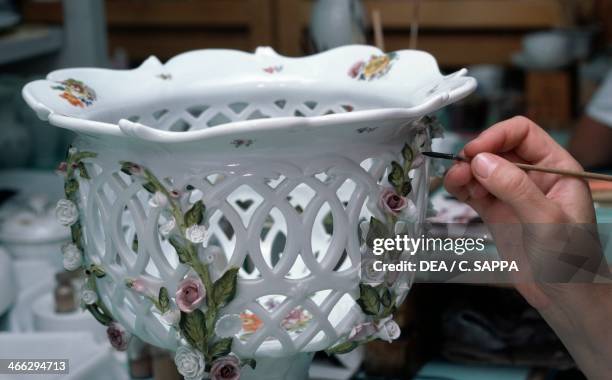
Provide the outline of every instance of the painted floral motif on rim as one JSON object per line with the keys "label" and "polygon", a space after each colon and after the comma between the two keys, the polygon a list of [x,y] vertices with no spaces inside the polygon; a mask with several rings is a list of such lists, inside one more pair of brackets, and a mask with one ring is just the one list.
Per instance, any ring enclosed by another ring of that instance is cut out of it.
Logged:
{"label": "painted floral motif on rim", "polygon": [[277,66],[272,66],[266,67],[262,69],[263,71],[269,74],[279,73],[283,71],[283,66],[281,65],[275,65]]}
{"label": "painted floral motif on rim", "polygon": [[68,101],[71,105],[83,108],[92,105],[97,98],[95,91],[81,81],[71,78],[59,82],[50,88],[55,90],[62,91],[59,96]]}
{"label": "painted floral motif on rim", "polygon": [[358,80],[367,80],[367,81],[381,78],[387,74],[398,57],[397,53],[393,52],[381,55],[372,55],[369,60],[365,61],[364,60],[358,61],[351,66],[348,73],[349,76]]}

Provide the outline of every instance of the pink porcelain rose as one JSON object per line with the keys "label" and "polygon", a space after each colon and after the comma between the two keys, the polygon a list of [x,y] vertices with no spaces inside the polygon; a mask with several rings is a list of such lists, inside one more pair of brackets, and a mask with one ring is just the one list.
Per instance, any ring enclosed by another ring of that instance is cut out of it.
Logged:
{"label": "pink porcelain rose", "polygon": [[211,380],[236,380],[240,379],[240,363],[238,358],[232,355],[229,355],[218,359],[213,362],[210,372]]}
{"label": "pink porcelain rose", "polygon": [[408,200],[404,197],[396,193],[393,189],[389,188],[384,188],[381,193],[380,198],[380,202],[383,209],[391,213],[396,215],[408,205]]}
{"label": "pink porcelain rose", "polygon": [[123,351],[127,350],[128,346],[131,336],[119,323],[113,322],[108,326],[107,331],[107,336],[111,344],[115,349],[119,351]]}
{"label": "pink porcelain rose", "polygon": [[186,277],[179,285],[176,295],[176,303],[180,310],[184,312],[189,313],[193,311],[199,307],[205,299],[206,293],[205,289],[202,283],[198,278],[192,277]]}

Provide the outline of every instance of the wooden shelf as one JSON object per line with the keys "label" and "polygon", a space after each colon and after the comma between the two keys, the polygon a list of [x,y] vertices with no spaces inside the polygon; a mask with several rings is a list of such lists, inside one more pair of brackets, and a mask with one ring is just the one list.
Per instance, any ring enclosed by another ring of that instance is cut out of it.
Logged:
{"label": "wooden shelf", "polygon": [[[528,31],[566,25],[570,22],[558,0],[426,0],[421,2],[419,48],[428,51],[435,55],[442,66],[460,66],[479,63],[509,64],[512,54],[520,49],[521,37]],[[305,41],[312,4],[312,0],[276,0],[277,26],[277,48],[281,53],[289,55],[301,55],[305,53],[301,47],[301,41]],[[375,8],[381,12],[387,50],[407,49],[409,41],[409,27],[412,11],[411,1],[403,0],[363,0],[369,15]]]}
{"label": "wooden shelf", "polygon": [[[169,58],[178,53],[190,50],[208,48],[229,48],[245,50],[253,50],[259,45],[273,45],[272,6],[273,0],[209,0],[203,1],[133,0],[107,0],[105,4],[108,29],[108,37],[111,51],[121,47],[126,50],[131,59],[141,60],[155,54],[162,59]],[[24,21],[37,23],[58,24],[62,23],[62,6],[60,2],[42,2],[26,1],[23,6]]]}
{"label": "wooden shelf", "polygon": [[[434,34],[422,33],[419,37],[418,48],[428,52],[435,56],[438,62],[445,66],[457,67],[475,64],[508,64],[513,53],[520,51],[522,36],[511,34],[480,34],[468,33]],[[407,34],[385,33],[385,48],[390,51],[398,50],[407,48]]]}
{"label": "wooden shelf", "polygon": [[[139,0],[106,0],[106,12],[111,50],[123,47],[132,59],[141,60],[153,53],[163,59],[186,50],[223,47],[253,51],[256,46],[269,45],[286,55],[297,56],[309,53],[306,45],[312,0]],[[462,66],[480,63],[509,64],[512,54],[520,49],[521,37],[528,31],[566,25],[570,22],[560,0],[425,0],[421,2],[419,48],[433,53],[442,66]],[[412,10],[412,2],[407,0],[363,0],[369,15],[374,8],[381,12],[387,50],[406,49],[409,42],[409,26]],[[61,24],[62,20],[61,2],[38,2],[25,0],[23,5],[24,19],[28,22]]]}
{"label": "wooden shelf", "polygon": [[62,42],[62,31],[60,27],[28,26],[20,26],[15,31],[0,35],[0,64],[7,64],[49,53],[56,52],[61,48]]}
{"label": "wooden shelf", "polygon": [[[419,24],[421,28],[452,29],[533,29],[565,25],[568,21],[558,0],[425,0],[421,2]],[[412,2],[404,0],[363,0],[364,5],[369,15],[375,8],[381,11],[384,27],[395,28],[404,28],[409,27],[412,11]],[[309,21],[313,0],[279,0],[276,5],[286,13],[289,7],[294,9],[299,18],[298,22],[305,26]]]}

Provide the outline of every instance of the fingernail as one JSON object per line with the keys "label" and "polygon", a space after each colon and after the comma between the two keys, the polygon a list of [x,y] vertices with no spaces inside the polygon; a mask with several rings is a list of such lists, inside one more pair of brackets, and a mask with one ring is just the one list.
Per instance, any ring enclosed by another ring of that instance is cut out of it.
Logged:
{"label": "fingernail", "polygon": [[492,160],[490,156],[486,154],[478,154],[472,161],[472,166],[476,175],[482,178],[488,178],[494,170],[496,168],[497,164]]}

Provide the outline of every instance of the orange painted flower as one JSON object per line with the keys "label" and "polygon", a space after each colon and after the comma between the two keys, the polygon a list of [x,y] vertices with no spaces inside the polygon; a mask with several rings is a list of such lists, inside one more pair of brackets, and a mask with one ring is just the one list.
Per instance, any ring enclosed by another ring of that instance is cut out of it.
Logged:
{"label": "orange painted flower", "polygon": [[383,55],[379,56],[373,56],[368,63],[364,66],[364,75],[366,79],[370,79],[375,76],[383,74],[387,70],[389,65],[391,61],[390,57],[387,55]]}
{"label": "orange painted flower", "polygon": [[59,96],[67,100],[71,105],[76,106],[83,108],[85,106],[84,105],[79,99],[75,97],[71,94],[67,92],[64,92]]}
{"label": "orange painted flower", "polygon": [[259,329],[263,323],[259,317],[255,314],[251,313],[240,313],[240,317],[242,321],[242,326],[243,330],[247,333],[253,333]]}
{"label": "orange painted flower", "polygon": [[393,63],[398,57],[397,53],[393,52],[387,54],[377,55],[373,55],[366,61],[362,60],[355,63],[349,70],[348,75],[359,80],[370,80],[379,78],[385,75],[390,69]]}

